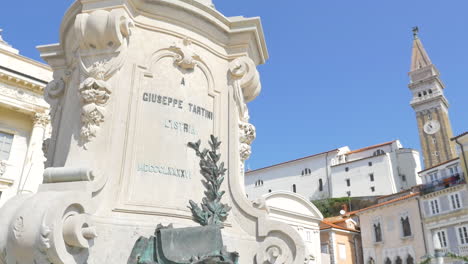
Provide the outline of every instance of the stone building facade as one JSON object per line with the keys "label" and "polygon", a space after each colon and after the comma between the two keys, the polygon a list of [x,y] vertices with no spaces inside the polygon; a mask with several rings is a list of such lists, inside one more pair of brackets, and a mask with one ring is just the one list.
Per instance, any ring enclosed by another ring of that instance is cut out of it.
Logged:
{"label": "stone building facade", "polygon": [[346,214],[341,216],[335,217],[325,218],[320,225],[320,235],[322,255],[322,263],[341,264],[363,264],[362,249],[362,244],[359,225],[349,214]]}
{"label": "stone building facade", "polygon": [[[425,229],[428,250],[432,255],[434,251],[434,239],[438,239],[440,243],[441,248],[445,253],[449,252],[460,255],[468,256],[468,192],[463,170],[460,164],[460,159],[457,158],[420,172],[421,178],[425,181],[421,188],[421,200],[422,217]],[[454,261],[446,258],[445,263],[451,263]]]}
{"label": "stone building facade", "polygon": [[278,190],[292,191],[298,193],[307,198],[315,200],[333,197],[360,197],[388,195],[421,183],[416,173],[421,170],[419,153],[412,149],[403,148],[399,140],[388,142],[351,151],[349,147],[345,147],[259,169],[246,172],[245,182],[247,195],[250,199],[254,199],[266,193]]}
{"label": "stone building facade", "polygon": [[52,78],[52,73],[48,66],[20,55],[18,51],[0,37],[0,206],[13,196],[19,193],[35,192],[43,178],[31,176],[31,172],[43,171],[44,166],[43,141],[49,130],[49,117],[48,112],[49,106],[43,99],[43,92],[47,84]]}
{"label": "stone building facade", "polygon": [[369,264],[381,263],[386,264],[398,263],[399,264],[412,264],[419,263],[422,257],[426,255],[427,249],[421,218],[419,203],[419,193],[411,193],[355,212],[359,217],[362,241],[364,263]]}

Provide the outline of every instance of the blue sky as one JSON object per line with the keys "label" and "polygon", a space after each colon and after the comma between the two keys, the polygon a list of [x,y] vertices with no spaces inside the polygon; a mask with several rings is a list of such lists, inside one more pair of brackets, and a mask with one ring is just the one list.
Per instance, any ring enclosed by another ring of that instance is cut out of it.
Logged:
{"label": "blue sky", "polygon": [[[261,16],[270,57],[266,64],[259,66],[263,89],[259,97],[249,105],[252,123],[257,127],[257,138],[253,145],[253,153],[247,165],[250,170],[347,145],[354,149],[400,138],[405,147],[420,149],[414,112],[409,105],[410,93],[407,87],[412,41],[411,28],[417,24],[420,28],[420,37],[432,61],[439,69],[446,87],[445,93],[451,105],[450,114],[454,133],[458,134],[468,130],[468,15],[468,0],[439,1],[433,0],[394,0],[390,1],[362,0],[349,1],[341,0],[297,0],[291,1],[269,0],[215,0],[216,8],[227,16]],[[61,18],[72,0],[24,1],[4,1],[0,10],[0,28],[4,29],[3,37],[24,55],[36,59],[41,59],[34,46],[57,42]]]}

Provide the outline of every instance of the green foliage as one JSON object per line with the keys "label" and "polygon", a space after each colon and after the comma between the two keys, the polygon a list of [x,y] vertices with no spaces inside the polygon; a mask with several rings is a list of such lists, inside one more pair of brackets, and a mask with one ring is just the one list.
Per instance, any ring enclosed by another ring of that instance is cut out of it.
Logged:
{"label": "green foliage", "polygon": [[199,207],[193,200],[189,201],[190,205],[189,207],[196,222],[203,226],[210,225],[216,225],[221,227],[223,222],[225,221],[231,208],[227,204],[223,204],[220,202],[222,197],[225,193],[225,191],[220,191],[220,188],[225,178],[225,173],[227,170],[224,166],[224,162],[222,162],[218,165],[221,155],[218,151],[221,144],[221,142],[211,134],[209,144],[211,150],[207,149],[200,151],[201,141],[188,143],[188,147],[192,148],[200,159],[200,172],[204,178],[202,182],[206,190],[204,193],[205,195]]}
{"label": "green foliage", "polygon": [[340,215],[340,211],[344,205],[348,204],[350,198],[346,197],[341,197],[343,198],[331,198],[319,200],[311,201],[320,211],[323,214],[324,218]]}

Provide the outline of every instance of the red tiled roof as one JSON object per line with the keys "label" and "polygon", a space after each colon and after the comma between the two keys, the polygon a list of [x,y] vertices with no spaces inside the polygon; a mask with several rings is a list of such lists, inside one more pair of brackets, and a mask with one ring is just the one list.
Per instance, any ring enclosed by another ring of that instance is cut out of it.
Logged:
{"label": "red tiled roof", "polygon": [[354,232],[360,232],[357,230],[351,229],[337,225],[336,224],[324,221],[323,220],[320,224],[320,230],[323,230],[332,228],[344,230]]}
{"label": "red tiled roof", "polygon": [[307,156],[300,158],[288,161],[276,164],[261,168],[248,171],[245,173],[248,174],[256,171],[263,170],[269,168],[274,167],[285,164],[302,160],[313,157],[318,156],[332,152],[335,152],[339,150],[340,149],[334,149],[332,150],[331,150],[308,156]]}
{"label": "red tiled roof", "polygon": [[356,150],[351,151],[345,154],[347,154],[347,155],[356,153],[365,151],[371,149],[381,147],[387,145],[389,145],[395,142],[397,140],[392,140],[394,141],[391,141],[375,145],[363,148]]}
{"label": "red tiled roof", "polygon": [[388,201],[374,205],[355,211],[355,213],[359,213],[367,210],[379,207],[389,204],[404,200],[408,199],[412,197],[418,196],[419,194],[419,192],[415,192],[417,193],[414,193],[404,196]]}
{"label": "red tiled roof", "polygon": [[339,215],[341,216],[337,216],[325,218],[322,220],[328,223],[338,223],[343,222],[349,218],[343,218],[343,216]]}

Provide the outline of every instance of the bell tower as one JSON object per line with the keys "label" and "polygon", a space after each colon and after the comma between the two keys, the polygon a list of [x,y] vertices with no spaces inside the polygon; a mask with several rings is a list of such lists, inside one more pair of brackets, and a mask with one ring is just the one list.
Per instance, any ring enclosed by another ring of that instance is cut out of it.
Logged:
{"label": "bell tower", "polygon": [[445,87],[439,76],[439,72],[436,67],[432,63],[419,38],[418,33],[418,27],[413,27],[413,42],[411,62],[411,66],[409,74],[410,78],[409,88],[412,93],[413,97],[410,103],[416,113],[419,134],[423,155],[425,168],[431,167],[456,157],[453,142],[450,141],[453,135],[448,112],[449,104],[443,92]]}

